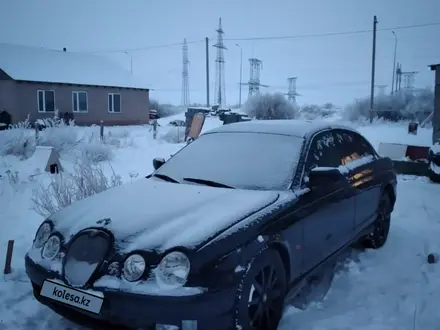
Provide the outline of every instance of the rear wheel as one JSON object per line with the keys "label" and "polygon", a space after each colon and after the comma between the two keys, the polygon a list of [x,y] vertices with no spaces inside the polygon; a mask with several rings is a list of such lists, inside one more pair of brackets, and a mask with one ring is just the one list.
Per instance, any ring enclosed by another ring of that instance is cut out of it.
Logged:
{"label": "rear wheel", "polygon": [[437,173],[432,170],[430,166],[429,173],[429,177],[432,182],[436,183],[440,183],[440,174]]}
{"label": "rear wheel", "polygon": [[379,209],[376,221],[375,220],[373,231],[365,237],[364,237],[362,241],[362,245],[367,248],[371,248],[376,249],[381,248],[386,242],[389,234],[391,219],[391,202],[390,198],[387,194],[383,194],[381,198],[379,205]]}
{"label": "rear wheel", "polygon": [[254,258],[248,266],[248,270],[244,275],[241,284],[241,288],[237,295],[235,324],[245,330],[276,330],[282,314],[287,287],[287,283],[286,272],[280,255],[274,249],[267,249]]}

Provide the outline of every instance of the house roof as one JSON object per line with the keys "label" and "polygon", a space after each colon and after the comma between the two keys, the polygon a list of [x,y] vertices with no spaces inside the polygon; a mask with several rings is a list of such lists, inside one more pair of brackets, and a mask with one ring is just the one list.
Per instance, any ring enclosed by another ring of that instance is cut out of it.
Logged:
{"label": "house roof", "polygon": [[339,125],[325,121],[315,120],[314,121],[308,120],[255,120],[251,121],[239,122],[221,126],[205,133],[205,134],[229,132],[238,133],[257,133],[276,134],[294,136],[302,138],[305,138],[321,130],[339,128],[356,132],[357,131],[347,126]]}
{"label": "house roof", "polygon": [[132,75],[110,59],[98,55],[46,49],[12,44],[0,43],[0,69],[2,70],[14,80],[39,82],[62,83],[85,85],[149,89],[143,85]]}
{"label": "house roof", "polygon": [[436,68],[440,66],[440,63],[438,64],[429,65],[429,66],[431,69],[432,70],[436,70]]}

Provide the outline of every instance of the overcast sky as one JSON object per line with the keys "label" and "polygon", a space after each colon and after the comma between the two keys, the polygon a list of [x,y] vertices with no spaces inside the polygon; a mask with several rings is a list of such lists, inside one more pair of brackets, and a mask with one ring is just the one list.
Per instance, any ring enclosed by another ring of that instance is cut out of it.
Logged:
{"label": "overcast sky", "polygon": [[[0,0],[0,41],[56,49],[67,47],[68,51],[91,52],[110,57],[129,71],[132,57],[134,73],[152,88],[151,97],[163,102],[181,103],[182,50],[180,45],[158,48],[148,47],[181,43],[185,37],[190,41],[200,41],[189,44],[189,58],[191,62],[189,77],[191,102],[206,102],[204,37],[210,37],[211,83],[211,101],[213,97],[215,70],[215,50],[212,46],[215,41],[218,18],[222,18],[226,46],[225,59],[227,104],[238,103],[240,55],[239,43],[243,51],[243,81],[249,80],[249,57],[256,57],[262,60],[261,83],[269,85],[268,91],[287,92],[287,77],[297,76],[298,103],[302,104],[332,102],[342,105],[358,97],[368,95],[371,71],[372,32],[347,35],[311,37],[270,40],[227,40],[237,38],[311,35],[372,29],[373,15],[378,15],[376,83],[391,86],[394,43],[392,31],[379,31],[381,29],[440,22],[440,0],[225,0],[221,1],[203,0],[36,0]],[[404,71],[420,71],[415,80],[416,87],[433,86],[434,76],[426,65],[440,62],[440,25],[395,30],[398,40],[397,58],[402,64]],[[243,102],[248,94],[247,86],[243,86]]]}

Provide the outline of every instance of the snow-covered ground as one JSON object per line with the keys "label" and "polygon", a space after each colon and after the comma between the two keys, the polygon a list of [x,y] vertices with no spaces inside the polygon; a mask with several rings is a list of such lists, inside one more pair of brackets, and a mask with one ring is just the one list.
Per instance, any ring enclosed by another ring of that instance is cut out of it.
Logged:
{"label": "snow-covered ground", "polygon": [[[427,179],[401,175],[399,179],[397,201],[389,241],[385,247],[377,251],[368,251],[353,256],[336,276],[330,291],[324,301],[313,305],[303,312],[287,306],[280,329],[314,330],[325,329],[387,330],[404,329],[432,330],[440,329],[440,316],[437,305],[440,300],[440,269],[438,264],[429,265],[426,261],[427,253],[440,251],[440,204],[435,203],[440,195],[440,185],[431,184]],[[12,274],[0,277],[0,330],[11,329],[83,329],[62,319],[47,308],[40,305],[33,298],[30,285],[24,272],[23,258],[33,239],[35,232],[43,218],[32,210],[32,191],[47,175],[32,176],[36,170],[28,163],[12,156],[0,157],[0,174],[4,176],[0,183],[0,265],[3,269],[7,240],[15,240]],[[183,129],[169,128],[165,124],[172,119],[183,119],[183,115],[160,119],[159,139],[154,141],[148,126],[109,128],[113,136],[123,136],[127,142],[125,147],[114,147],[114,157],[109,165],[106,161],[101,164],[107,173],[116,172],[126,182],[148,174],[152,171],[152,158],[157,156],[167,158],[181,148],[183,144],[167,142],[170,136],[182,134]],[[431,130],[420,129],[418,136],[407,135],[405,125],[384,123],[356,127],[377,147],[380,142],[394,142],[424,145],[429,145],[431,140]],[[221,124],[218,119],[208,117],[204,131]],[[10,183],[5,171],[9,169],[13,172],[17,171],[19,180]],[[65,155],[62,161],[68,171],[72,168],[72,158]],[[74,128],[87,135],[94,129],[98,135],[99,128]]]}

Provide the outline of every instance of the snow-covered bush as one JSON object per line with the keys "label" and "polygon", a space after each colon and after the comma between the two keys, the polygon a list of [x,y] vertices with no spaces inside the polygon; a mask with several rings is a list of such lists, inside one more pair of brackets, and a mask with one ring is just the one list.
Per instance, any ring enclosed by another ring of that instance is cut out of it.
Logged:
{"label": "snow-covered bush", "polygon": [[11,126],[8,130],[0,131],[0,156],[11,155],[25,158],[30,156],[35,149],[35,136],[31,130],[31,124],[28,116],[24,121],[17,124]]}
{"label": "snow-covered bush", "polygon": [[46,128],[40,132],[36,142],[40,146],[48,146],[53,147],[56,151],[61,152],[69,149],[73,147],[77,143],[78,139],[77,130],[74,125],[67,125],[63,123],[65,122],[61,122],[56,126],[51,126]]}
{"label": "snow-covered bush", "polygon": [[336,109],[332,103],[327,103],[321,106],[315,104],[305,105],[300,107],[299,112],[300,116],[304,118],[304,119],[313,120],[319,118],[324,118],[329,117],[335,114],[337,110]]}
{"label": "snow-covered bush", "polygon": [[[434,103],[434,92],[430,89],[420,89],[422,90],[407,91],[403,90],[392,95],[388,95],[376,96],[374,104],[375,115],[380,118],[393,121],[404,120],[410,120],[423,121],[433,111]],[[367,96],[366,98],[356,100],[355,102],[348,105],[344,110],[344,115],[346,119],[353,121],[368,118],[370,114],[370,100]]]}
{"label": "snow-covered bush", "polygon": [[184,111],[186,110],[182,107],[178,107],[170,104],[162,104],[155,100],[150,100],[150,109],[152,109],[157,110],[159,118],[175,115]]}
{"label": "snow-covered bush", "polygon": [[81,154],[82,158],[94,164],[104,161],[109,161],[113,159],[114,155],[113,151],[109,145],[98,141],[94,141],[90,143],[85,143],[80,145]]}
{"label": "snow-covered bush", "polygon": [[108,131],[107,135],[104,136],[104,143],[119,148],[129,147],[134,145],[134,141],[132,137],[130,136],[130,132],[128,128],[122,127],[118,127],[118,129],[112,129]]}
{"label": "snow-covered bush", "polygon": [[164,128],[165,132],[164,133],[159,135],[159,139],[169,143],[182,143],[184,142],[185,134],[185,127],[178,127],[171,126]]}
{"label": "snow-covered bush", "polygon": [[[76,144],[72,151],[73,155],[78,159],[81,159],[82,161],[94,164],[104,161],[110,161],[113,159],[114,155],[112,144],[106,143],[104,138],[103,142],[98,135],[91,134],[93,135],[86,136]],[[120,140],[115,139],[116,142],[113,141],[113,146]]]}
{"label": "snow-covered bush", "polygon": [[73,174],[63,173],[51,176],[51,181],[47,186],[42,183],[34,190],[32,199],[34,212],[46,217],[71,204],[74,202],[104,191],[104,190],[121,185],[122,181],[120,176],[114,173],[108,178],[104,173],[101,167],[93,165],[87,162],[76,163]]}
{"label": "snow-covered bush", "polygon": [[294,104],[288,101],[283,94],[279,93],[265,93],[249,97],[247,101],[243,104],[243,111],[253,118],[260,119],[292,119],[297,117],[298,112]]}
{"label": "snow-covered bush", "polygon": [[32,124],[28,117],[23,121],[9,127],[9,129],[0,132],[0,155],[13,155],[26,158],[32,155],[36,146],[50,146],[60,152],[74,146],[77,141],[77,132],[73,121],[66,124],[63,120],[58,117],[58,113],[56,111],[53,118],[38,119],[36,123],[45,128],[37,133],[32,128]]}

